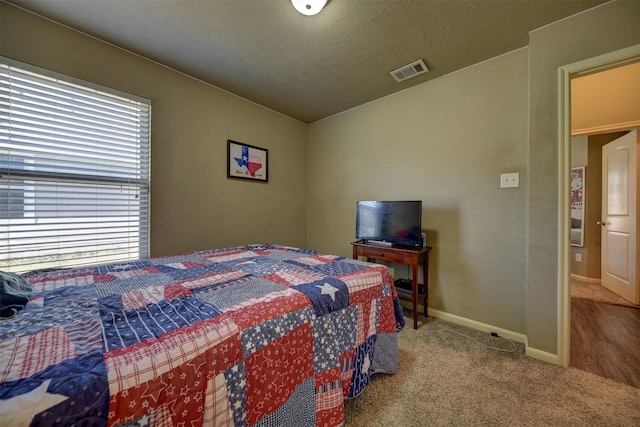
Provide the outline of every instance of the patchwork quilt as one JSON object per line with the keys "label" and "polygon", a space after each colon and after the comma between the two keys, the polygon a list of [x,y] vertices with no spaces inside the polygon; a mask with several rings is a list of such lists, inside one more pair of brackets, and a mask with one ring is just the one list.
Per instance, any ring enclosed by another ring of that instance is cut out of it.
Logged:
{"label": "patchwork quilt", "polygon": [[201,426],[341,426],[344,422],[344,399],[355,397],[365,389],[372,373],[395,373],[398,366],[397,334],[404,326],[404,316],[387,267],[308,250],[272,245],[251,245],[128,262],[22,275],[34,288],[29,304],[13,318],[0,321],[0,425]]}

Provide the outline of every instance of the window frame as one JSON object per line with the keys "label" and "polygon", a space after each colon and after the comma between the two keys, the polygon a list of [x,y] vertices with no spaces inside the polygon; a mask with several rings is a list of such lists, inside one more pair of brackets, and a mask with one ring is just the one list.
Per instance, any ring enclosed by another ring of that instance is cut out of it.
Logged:
{"label": "window frame", "polygon": [[[25,161],[19,162],[23,167],[16,168],[12,159],[21,157],[11,155],[12,146],[20,146],[12,140],[12,121],[3,117],[11,112],[8,90],[14,86],[3,82],[0,88],[0,188],[7,191],[7,201],[14,190],[9,182],[5,187],[2,181],[22,182],[22,187],[26,188],[29,181],[60,183],[67,185],[94,186],[97,195],[108,186],[125,188],[129,191],[133,188],[138,188],[143,200],[137,201],[138,212],[133,216],[138,218],[137,232],[131,241],[135,241],[138,249],[137,256],[130,255],[136,251],[128,251],[128,256],[116,260],[125,262],[150,256],[151,175],[151,103],[149,99],[14,60],[0,55],[0,63],[3,73],[10,74],[13,68],[35,76],[33,82],[38,78],[55,81],[56,85],[78,91],[77,94],[83,94],[106,100],[110,99],[123,104],[139,106],[142,120],[147,126],[141,126],[140,136],[128,138],[136,143],[131,145],[138,150],[135,157],[126,158],[137,166],[131,169],[140,175],[133,178],[128,169],[121,173],[106,168],[103,174],[89,172],[84,174],[77,171],[70,173],[55,171],[29,169],[24,167]],[[0,214],[0,260],[5,249],[9,258],[2,262],[1,270],[20,272],[32,270],[33,268],[24,269],[20,262],[21,257],[11,258],[11,220],[15,219],[9,200],[6,207],[0,206],[8,215]],[[44,264],[42,268],[71,267],[102,263],[96,254],[96,258],[86,257],[76,263],[58,259],[59,265]],[[22,218],[26,218],[25,211],[25,192],[23,189]],[[97,152],[106,146],[97,144],[93,145]],[[99,241],[94,247],[99,248],[103,242]],[[125,156],[120,156],[121,161],[125,164]],[[99,216],[96,208],[96,224]],[[64,149],[69,150],[69,145],[64,145]],[[126,206],[131,207],[131,202],[127,202]],[[6,243],[2,242],[6,233]],[[65,216],[60,214],[58,221]],[[75,122],[76,127],[80,126],[79,122]],[[50,111],[58,111],[57,107]],[[34,263],[26,265],[33,267]],[[95,164],[101,163],[96,159]]]}

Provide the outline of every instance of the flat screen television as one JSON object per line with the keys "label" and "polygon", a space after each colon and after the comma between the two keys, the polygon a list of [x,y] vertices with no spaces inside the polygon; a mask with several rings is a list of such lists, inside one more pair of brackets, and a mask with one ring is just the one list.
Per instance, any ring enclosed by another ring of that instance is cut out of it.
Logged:
{"label": "flat screen television", "polygon": [[422,246],[421,235],[422,201],[357,201],[356,238],[373,243],[418,247]]}

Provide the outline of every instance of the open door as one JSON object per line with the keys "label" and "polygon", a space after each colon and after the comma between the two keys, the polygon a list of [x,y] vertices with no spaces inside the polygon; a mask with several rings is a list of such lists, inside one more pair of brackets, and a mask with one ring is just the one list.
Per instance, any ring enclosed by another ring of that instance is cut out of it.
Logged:
{"label": "open door", "polygon": [[634,304],[640,304],[640,287],[638,283],[638,263],[636,258],[638,249],[637,230],[638,225],[637,208],[638,184],[638,130],[634,130],[602,147],[602,219],[600,223],[602,230],[602,249],[601,253],[602,265],[602,285]]}

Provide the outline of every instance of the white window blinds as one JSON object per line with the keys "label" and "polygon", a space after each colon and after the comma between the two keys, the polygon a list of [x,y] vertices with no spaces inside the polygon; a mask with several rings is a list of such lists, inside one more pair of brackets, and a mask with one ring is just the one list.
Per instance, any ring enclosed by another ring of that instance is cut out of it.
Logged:
{"label": "white window blinds", "polygon": [[0,57],[0,270],[19,272],[39,269],[131,260],[149,256],[150,114],[150,101],[43,70]]}

